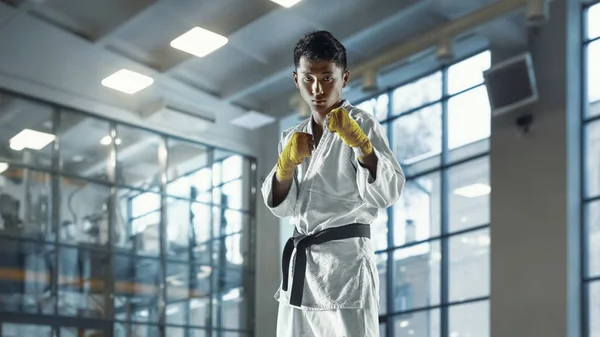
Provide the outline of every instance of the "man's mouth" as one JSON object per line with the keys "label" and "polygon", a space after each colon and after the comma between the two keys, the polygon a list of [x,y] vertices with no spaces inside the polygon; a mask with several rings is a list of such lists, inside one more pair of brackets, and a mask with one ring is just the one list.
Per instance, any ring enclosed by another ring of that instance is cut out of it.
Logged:
{"label": "man's mouth", "polygon": [[316,104],[323,104],[327,101],[323,99],[313,99],[312,102]]}

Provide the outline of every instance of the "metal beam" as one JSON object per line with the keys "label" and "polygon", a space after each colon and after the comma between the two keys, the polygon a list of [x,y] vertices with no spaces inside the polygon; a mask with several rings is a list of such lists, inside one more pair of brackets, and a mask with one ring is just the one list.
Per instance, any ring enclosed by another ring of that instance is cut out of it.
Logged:
{"label": "metal beam", "polygon": [[[380,69],[405,59],[409,58],[418,53],[429,48],[436,46],[442,37],[448,37],[453,38],[471,32],[486,23],[522,9],[527,5],[527,0],[500,0],[475,11],[470,14],[424,33],[419,35],[388,50],[379,56],[352,69],[351,74],[350,83],[355,82],[366,74],[371,69]],[[232,102],[245,96],[281,79],[284,75],[288,75],[294,69],[291,66],[274,73],[255,85],[247,87],[232,94],[225,97],[225,101]]]}
{"label": "metal beam", "polygon": [[[156,69],[125,56],[112,50],[104,48],[98,48],[102,45],[97,44],[82,36],[80,36],[67,29],[47,20],[44,20],[37,15],[31,17],[39,21],[57,28],[68,34],[72,37],[78,40],[79,43],[87,45],[88,48],[94,48],[106,54],[108,57],[113,59],[112,62],[118,62],[118,64],[123,64],[128,68],[145,74],[165,86],[170,88],[184,97],[187,97],[186,101],[189,101],[189,97],[194,97],[196,102],[201,102],[205,105],[211,107],[211,110],[219,112],[219,117],[229,119],[235,118],[248,110],[247,108],[228,102],[223,101],[220,97],[183,82],[166,73],[162,73]],[[25,13],[29,8],[29,6],[23,6]]]}
{"label": "metal beam", "polygon": [[[285,10],[278,5],[272,4],[266,4],[261,6],[262,10],[256,13],[250,13],[247,15],[253,15],[252,17],[245,19],[243,23],[232,32],[228,36],[230,46],[236,48],[239,52],[248,56],[261,63],[267,63],[268,61],[265,55],[254,52],[251,52],[235,45],[236,35],[239,35],[243,30],[252,29],[252,26],[257,24],[260,20],[264,20],[271,12],[279,10]],[[188,55],[186,58],[179,62],[174,64],[168,65],[164,71],[165,74],[172,74],[189,63],[196,59],[196,57],[192,55]]]}
{"label": "metal beam", "polygon": [[12,10],[6,17],[3,21],[0,21],[0,29],[4,28],[7,25],[12,21],[23,15],[27,15],[29,10],[33,8],[37,4],[29,2],[19,4],[12,7],[10,2],[6,2],[9,4],[0,3],[0,8],[3,8],[3,12],[6,9]]}
{"label": "metal beam", "polygon": [[240,99],[272,84],[279,81],[284,78],[289,77],[291,81],[292,72],[295,68],[292,66],[288,66],[274,72],[267,76],[262,80],[253,85],[248,86],[240,90],[225,95],[224,100],[225,102],[232,103]]}
{"label": "metal beam", "polygon": [[99,36],[97,36],[93,42],[97,45],[103,47],[107,45],[114,36],[118,35],[125,30],[129,28],[135,24],[152,8],[160,1],[158,0],[148,0],[146,6],[140,9],[135,13],[116,26]]}
{"label": "metal beam", "polygon": [[[359,50],[355,51],[352,50],[351,45],[365,37],[371,31],[379,28],[388,26],[390,23],[398,21],[401,18],[410,15],[414,12],[424,8],[430,4],[431,0],[420,0],[411,5],[404,8],[396,13],[389,16],[382,20],[376,22],[367,29],[359,29],[341,40],[347,47],[348,51],[352,51],[358,54],[363,55],[362,51]],[[223,97],[226,102],[234,102],[275,83],[285,78],[291,78],[291,74],[294,69],[294,65],[289,65],[278,69],[265,77],[261,80],[238,90],[223,93]]]}
{"label": "metal beam", "polygon": [[356,80],[364,75],[368,69],[379,69],[409,57],[423,50],[436,45],[440,40],[440,38],[448,37],[452,38],[469,32],[476,29],[486,23],[521,9],[527,5],[527,0],[500,0],[475,11],[472,13],[440,27],[429,31],[392,48],[375,58],[354,69],[352,73],[352,79]]}
{"label": "metal beam", "polygon": [[10,96],[5,94],[4,95],[0,94],[0,124],[3,124],[13,119],[17,115],[18,115],[21,110],[19,106],[19,103],[16,98]]}
{"label": "metal beam", "polygon": [[521,17],[510,17],[505,20],[498,20],[485,27],[481,32],[488,40],[493,41],[493,44],[499,46],[499,45],[511,47],[526,47],[527,41],[527,34],[524,34],[525,28],[525,22],[516,22],[516,19]]}

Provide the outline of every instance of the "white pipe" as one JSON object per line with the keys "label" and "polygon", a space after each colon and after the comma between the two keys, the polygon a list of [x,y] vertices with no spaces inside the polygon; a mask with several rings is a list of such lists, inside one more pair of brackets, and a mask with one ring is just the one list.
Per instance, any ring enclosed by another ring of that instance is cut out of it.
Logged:
{"label": "white pipe", "polygon": [[527,24],[534,26],[540,26],[546,22],[549,18],[549,4],[550,0],[529,0],[527,4],[526,14]]}
{"label": "white pipe", "polygon": [[439,62],[445,65],[451,63],[454,58],[453,43],[452,38],[444,38],[439,41],[437,46],[436,55],[438,62]]}
{"label": "white pipe", "polygon": [[477,10],[470,14],[455,20],[441,27],[429,31],[423,34],[417,36],[393,48],[381,55],[351,70],[351,79],[355,80],[365,75],[368,69],[380,69],[391,64],[411,56],[438,44],[441,38],[453,38],[457,36],[471,31],[488,22],[506,15],[512,12],[523,8],[528,4],[528,0],[500,0]]}
{"label": "white pipe", "polygon": [[363,78],[363,91],[366,92],[373,92],[377,90],[378,88],[377,75],[377,70],[375,69],[369,69],[365,74]]}

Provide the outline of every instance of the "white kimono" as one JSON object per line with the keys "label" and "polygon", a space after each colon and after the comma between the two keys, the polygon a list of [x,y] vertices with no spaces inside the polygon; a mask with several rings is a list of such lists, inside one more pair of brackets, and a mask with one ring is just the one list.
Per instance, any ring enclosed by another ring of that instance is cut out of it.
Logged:
{"label": "white kimono", "polygon": [[[400,198],[405,182],[405,176],[390,148],[383,128],[372,115],[344,101],[342,105],[348,110],[349,114],[361,127],[370,140],[378,160],[375,181],[367,168],[359,164],[355,151],[344,143],[338,135],[325,129],[317,147],[295,170],[294,180],[284,201],[275,208],[272,202],[272,182],[276,170],[275,166],[262,184],[262,193],[265,203],[274,215],[281,218],[291,216],[299,236],[315,234],[325,229],[355,223],[370,224],[376,219],[379,209],[391,206]],[[307,261],[301,307],[289,305],[289,295],[293,278],[295,249],[291,259],[287,291],[280,287],[274,296],[280,303],[280,316],[283,310],[300,309],[305,312],[344,309],[364,309],[369,306],[369,315],[378,315],[379,276],[374,257],[374,246],[369,238],[350,238],[310,246],[306,251]],[[284,131],[278,149],[280,154],[294,132],[312,133],[312,116],[298,125]],[[376,326],[367,329],[379,329],[375,319]]]}

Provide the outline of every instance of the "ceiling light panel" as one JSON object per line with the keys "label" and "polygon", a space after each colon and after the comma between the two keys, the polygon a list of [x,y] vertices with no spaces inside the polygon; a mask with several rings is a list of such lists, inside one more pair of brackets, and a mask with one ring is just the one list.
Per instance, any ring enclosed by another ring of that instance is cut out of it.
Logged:
{"label": "ceiling light panel", "polygon": [[179,37],[173,40],[170,44],[172,47],[196,56],[199,57],[203,57],[213,52],[228,43],[228,38],[200,27],[195,27]]}
{"label": "ceiling light panel", "polygon": [[56,139],[55,135],[50,134],[29,129],[24,129],[13,137],[9,141],[11,149],[18,151],[20,151],[26,148],[34,150],[41,150]]}
{"label": "ceiling light panel", "polygon": [[302,0],[271,0],[271,1],[276,3],[284,7],[288,8],[296,4]]}
{"label": "ceiling light panel", "polygon": [[126,69],[122,69],[109,76],[102,81],[102,85],[112,89],[117,90],[129,94],[133,94],[153,84],[154,80],[150,77]]}

